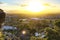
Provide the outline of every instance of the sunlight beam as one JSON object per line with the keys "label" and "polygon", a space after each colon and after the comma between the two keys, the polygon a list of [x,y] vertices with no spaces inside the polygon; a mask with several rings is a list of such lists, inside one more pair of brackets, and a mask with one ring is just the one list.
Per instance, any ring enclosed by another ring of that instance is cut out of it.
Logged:
{"label": "sunlight beam", "polygon": [[32,12],[39,12],[44,10],[45,8],[40,2],[36,1],[32,1],[30,2],[29,2],[27,6],[26,5],[25,9]]}

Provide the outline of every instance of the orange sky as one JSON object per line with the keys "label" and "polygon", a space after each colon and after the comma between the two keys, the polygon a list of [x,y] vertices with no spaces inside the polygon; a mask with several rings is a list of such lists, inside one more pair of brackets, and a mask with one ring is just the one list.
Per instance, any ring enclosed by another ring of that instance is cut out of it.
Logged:
{"label": "orange sky", "polygon": [[34,13],[32,14],[37,13],[38,15],[38,13],[42,14],[47,13],[60,13],[60,5],[59,0],[48,0],[50,1],[46,0],[22,0],[24,1],[20,0],[16,1],[18,0],[13,1],[15,0],[11,1],[12,0],[7,0],[3,1],[5,0],[0,0],[0,8],[4,10],[5,12],[12,13],[19,13],[30,14]]}

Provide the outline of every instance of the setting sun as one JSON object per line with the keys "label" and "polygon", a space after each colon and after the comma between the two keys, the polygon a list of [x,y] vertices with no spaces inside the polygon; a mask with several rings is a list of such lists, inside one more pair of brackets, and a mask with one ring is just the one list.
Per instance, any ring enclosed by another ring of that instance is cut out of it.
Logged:
{"label": "setting sun", "polygon": [[25,9],[32,12],[40,12],[44,10],[45,8],[43,4],[38,1],[32,1],[30,2],[29,2]]}

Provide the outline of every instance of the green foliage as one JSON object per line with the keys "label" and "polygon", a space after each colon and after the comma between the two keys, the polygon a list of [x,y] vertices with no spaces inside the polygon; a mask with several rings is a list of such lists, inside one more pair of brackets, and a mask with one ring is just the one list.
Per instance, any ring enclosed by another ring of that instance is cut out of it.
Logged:
{"label": "green foliage", "polygon": [[54,24],[60,28],[60,21],[59,21]]}
{"label": "green foliage", "polygon": [[[38,20],[38,21],[37,20],[29,20],[29,23],[24,23],[24,21],[22,20],[19,21],[20,18],[18,18],[16,17],[16,18],[13,18],[11,17],[10,19],[12,20],[9,21],[8,22],[6,22],[6,25],[15,26],[18,27],[18,35],[19,35],[20,31],[21,30],[23,29],[26,28],[26,29],[30,29],[30,31],[29,32],[31,32],[33,35],[35,31],[40,32],[40,31],[46,31],[46,38],[37,38],[37,37],[35,37],[32,35],[31,40],[60,40],[60,21],[59,20],[54,20],[53,21],[48,19],[48,20]],[[54,27],[54,29],[52,29],[51,27]],[[10,31],[13,32],[13,31]],[[50,26],[52,26],[50,27]],[[49,27],[47,28],[47,27]],[[19,29],[21,29],[19,30]],[[15,31],[14,32],[15,32]]]}
{"label": "green foliage", "polygon": [[49,28],[46,29],[47,34],[47,38],[49,39],[46,40],[60,40],[60,35],[56,30]]}

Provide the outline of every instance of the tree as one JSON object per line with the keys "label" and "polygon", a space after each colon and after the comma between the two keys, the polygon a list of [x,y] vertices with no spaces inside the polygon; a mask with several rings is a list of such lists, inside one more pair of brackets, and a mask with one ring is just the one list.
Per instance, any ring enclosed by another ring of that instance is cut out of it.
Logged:
{"label": "tree", "polygon": [[59,21],[55,23],[56,26],[60,28],[60,21]]}
{"label": "tree", "polygon": [[60,33],[57,31],[53,29],[49,28],[46,29],[47,34],[48,35],[46,35],[48,39],[46,40],[60,40]]}

